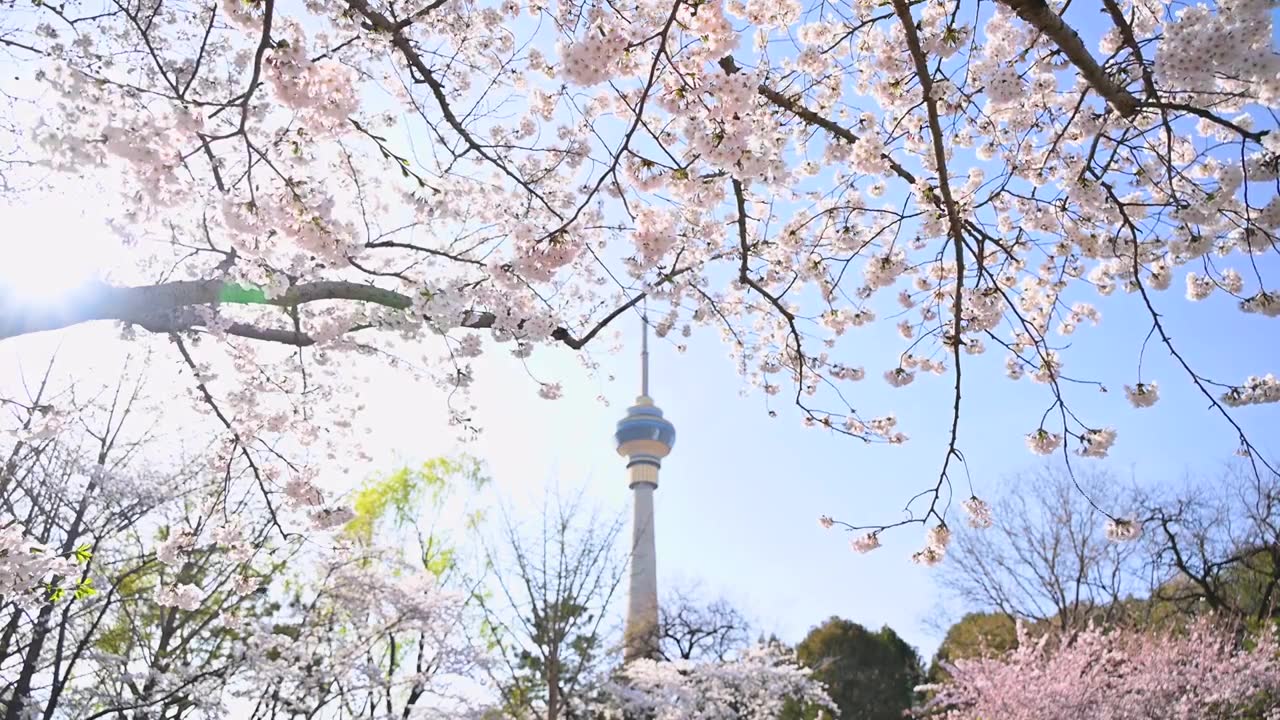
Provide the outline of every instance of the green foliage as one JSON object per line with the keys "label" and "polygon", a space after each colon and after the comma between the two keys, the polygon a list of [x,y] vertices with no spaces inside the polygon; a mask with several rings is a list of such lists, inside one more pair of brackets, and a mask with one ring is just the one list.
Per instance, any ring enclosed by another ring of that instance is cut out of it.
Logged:
{"label": "green foliage", "polygon": [[[489,481],[482,473],[479,462],[468,457],[458,459],[434,458],[426,461],[418,468],[403,467],[384,477],[375,478],[365,483],[356,494],[352,505],[356,516],[342,529],[347,536],[365,544],[372,543],[377,528],[399,529],[412,526],[421,513],[427,510],[439,510],[452,491],[460,487],[470,490],[481,490]],[[445,554],[448,548],[438,548],[440,554]],[[424,566],[429,563],[424,557]],[[469,521],[479,522],[478,518]]]}
{"label": "green foliage", "polygon": [[431,546],[435,544],[431,542],[421,556],[422,566],[430,573],[437,578],[441,577],[449,570],[455,566],[457,551],[452,547],[445,547],[434,552]]}
{"label": "green foliage", "polygon": [[[900,720],[911,707],[915,696],[914,688],[924,680],[921,662],[916,651],[887,626],[875,633],[856,623],[834,616],[811,631],[796,647],[796,655],[800,663],[812,669],[816,678],[824,683],[842,718],[861,720]],[[783,715],[789,720],[805,720],[814,717],[814,710],[793,709]]]}
{"label": "green foliage", "polygon": [[[115,655],[125,654],[133,639],[133,634],[130,616],[122,614],[117,617],[115,622],[99,633],[93,644],[96,650]],[[154,586],[150,580],[156,573],[145,571],[123,574],[116,582],[115,595],[117,601],[123,605],[132,605],[134,601],[139,600],[150,594]],[[138,632],[145,633],[154,626],[142,622],[143,629]]]}
{"label": "green foliage", "polygon": [[77,585],[74,590],[73,597],[77,600],[82,600],[93,596],[97,594],[97,590],[93,586],[93,577],[84,577]]}
{"label": "green foliage", "polygon": [[949,628],[931,664],[928,674],[929,682],[939,682],[948,677],[943,665],[959,659],[1000,655],[1017,646],[1016,624],[1013,619],[1002,613],[990,613],[978,612],[967,614]]}
{"label": "green foliage", "polygon": [[479,637],[484,644],[485,651],[492,652],[500,647],[500,628],[488,618],[482,618],[479,627]]}
{"label": "green foliage", "polygon": [[[72,589],[71,596],[76,600],[82,600],[94,596],[97,592],[93,585],[93,579],[88,576],[78,581]],[[51,603],[57,603],[67,598],[67,588],[60,586],[56,586],[51,582],[45,582],[44,586],[47,601]]]}
{"label": "green foliage", "polygon": [[[356,492],[352,504],[355,516],[341,531],[350,539],[367,546],[377,544],[400,548],[407,548],[406,538],[396,536],[410,529],[415,533],[418,546],[417,563],[438,579],[442,579],[457,567],[459,556],[458,548],[451,544],[448,537],[434,527],[434,521],[442,515],[448,502],[459,491],[470,493],[481,491],[489,482],[477,460],[464,456],[459,458],[432,458],[416,468],[402,467],[387,475],[370,479]],[[485,517],[482,511],[474,510],[463,515],[466,528],[469,532],[479,527]]]}

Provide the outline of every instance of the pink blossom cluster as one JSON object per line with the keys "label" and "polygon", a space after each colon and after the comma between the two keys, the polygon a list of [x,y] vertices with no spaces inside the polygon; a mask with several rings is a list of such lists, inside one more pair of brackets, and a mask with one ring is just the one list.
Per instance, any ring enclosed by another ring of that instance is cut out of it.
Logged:
{"label": "pink blossom cluster", "polygon": [[949,665],[950,680],[929,688],[935,694],[921,715],[957,720],[1000,718],[1011,720],[1047,720],[1068,717],[1084,720],[1143,720],[1156,717],[1171,720],[1199,720],[1210,717],[1244,717],[1244,711],[1270,707],[1280,692],[1280,646],[1271,632],[1244,642],[1239,632],[1211,618],[1196,620],[1184,629],[1142,631],[1089,629],[1069,637],[1050,634],[1036,638],[1020,625],[1018,647],[1003,657],[960,659]]}
{"label": "pink blossom cluster", "polygon": [[327,135],[344,133],[351,119],[359,109],[359,99],[356,93],[359,86],[352,70],[333,60],[311,61],[303,30],[296,23],[286,23],[281,29],[282,40],[267,58],[268,77],[275,95],[282,105],[304,116],[303,123],[313,134],[322,138]]}

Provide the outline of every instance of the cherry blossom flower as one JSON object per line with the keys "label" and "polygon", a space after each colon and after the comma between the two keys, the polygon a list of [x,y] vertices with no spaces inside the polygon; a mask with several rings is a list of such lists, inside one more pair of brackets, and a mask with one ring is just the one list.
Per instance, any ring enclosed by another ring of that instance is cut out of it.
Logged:
{"label": "cherry blossom flower", "polygon": [[915,378],[915,374],[901,367],[898,368],[887,371],[884,375],[887,382],[894,387],[902,387],[910,384]]}
{"label": "cherry blossom flower", "polygon": [[75,565],[72,560],[59,556],[55,550],[33,540],[26,534],[23,526],[15,523],[0,529],[0,596],[14,599],[25,605],[34,605],[48,599],[47,594],[41,591],[55,589],[47,584],[58,578],[68,578],[73,574]]}
{"label": "cherry blossom flower", "polygon": [[1158,385],[1155,381],[1149,383],[1139,383],[1135,386],[1125,385],[1125,390],[1126,396],[1130,403],[1136,408],[1152,407],[1159,399]]}
{"label": "cherry blossom flower", "polygon": [[351,508],[345,506],[333,508],[321,508],[308,513],[313,528],[317,530],[328,530],[342,526],[354,519],[355,513]]}
{"label": "cherry blossom flower", "polygon": [[911,559],[913,563],[927,567],[933,567],[941,563],[944,557],[944,550],[938,548],[932,545],[928,545],[923,549],[912,554]]}
{"label": "cherry blossom flower", "polygon": [[972,528],[983,529],[991,527],[993,523],[992,513],[989,504],[975,496],[973,496],[966,500],[962,503],[962,507],[967,516],[967,522]]}
{"label": "cherry blossom flower", "polygon": [[1125,542],[1138,539],[1142,534],[1142,524],[1131,518],[1112,518],[1107,520],[1105,531],[1109,540],[1120,542]]}
{"label": "cherry blossom flower", "polygon": [[1220,397],[1224,403],[1233,407],[1280,402],[1280,381],[1271,373],[1264,376],[1251,376],[1241,385],[1233,388]]}
{"label": "cherry blossom flower", "polygon": [[927,546],[933,548],[939,552],[939,554],[944,554],[951,540],[951,531],[944,525],[938,525],[929,529],[926,536],[926,542]]}
{"label": "cherry blossom flower", "polygon": [[1029,448],[1035,453],[1039,455],[1051,455],[1055,450],[1061,446],[1062,438],[1061,434],[1051,433],[1041,427],[1040,429],[1026,435],[1026,441]]}
{"label": "cherry blossom flower", "polygon": [[168,539],[157,546],[156,551],[156,558],[162,563],[171,567],[180,565],[183,561],[185,553],[194,548],[196,539],[189,531],[173,531]]}
{"label": "cherry blossom flower", "polygon": [[197,587],[191,584],[180,584],[160,589],[157,594],[156,601],[158,605],[165,607],[174,607],[188,611],[194,611],[198,609],[203,598],[203,592]]}
{"label": "cherry blossom flower", "polygon": [[871,532],[853,539],[850,544],[853,550],[858,553],[865,554],[882,546],[881,545],[878,532]]}
{"label": "cherry blossom flower", "polygon": [[1104,458],[1115,441],[1116,433],[1114,429],[1108,428],[1104,429],[1088,429],[1080,437],[1081,446],[1076,450],[1078,454],[1085,457]]}

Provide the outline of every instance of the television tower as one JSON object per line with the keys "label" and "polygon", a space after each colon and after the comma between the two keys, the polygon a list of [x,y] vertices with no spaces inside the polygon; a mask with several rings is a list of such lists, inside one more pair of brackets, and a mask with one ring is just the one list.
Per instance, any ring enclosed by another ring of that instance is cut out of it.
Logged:
{"label": "television tower", "polygon": [[647,317],[642,317],[641,393],[624,418],[617,423],[615,437],[618,454],[628,458],[629,487],[633,492],[633,541],[630,566],[630,588],[625,630],[624,663],[639,658],[656,658],[658,650],[658,602],[654,524],[654,492],[657,488],[661,459],[669,454],[675,442],[675,429],[649,396],[648,337]]}

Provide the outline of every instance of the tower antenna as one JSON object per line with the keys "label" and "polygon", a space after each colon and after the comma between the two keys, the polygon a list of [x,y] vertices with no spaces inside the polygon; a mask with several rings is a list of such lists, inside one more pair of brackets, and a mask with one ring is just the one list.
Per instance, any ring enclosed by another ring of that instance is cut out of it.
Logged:
{"label": "tower antenna", "polygon": [[649,325],[647,319],[647,297],[643,300],[641,317],[642,323],[642,350],[641,354],[642,366],[642,390],[641,395],[647,397],[649,394],[649,364],[648,335]]}

